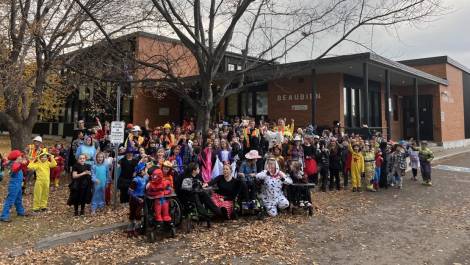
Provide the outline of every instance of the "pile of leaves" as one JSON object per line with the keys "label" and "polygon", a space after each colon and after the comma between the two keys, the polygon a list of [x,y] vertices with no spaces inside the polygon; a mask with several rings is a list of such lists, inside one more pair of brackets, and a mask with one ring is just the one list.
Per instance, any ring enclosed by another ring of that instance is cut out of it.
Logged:
{"label": "pile of leaves", "polygon": [[128,262],[136,258],[145,256],[150,254],[155,245],[146,244],[135,239],[126,237],[122,232],[114,232],[109,234],[97,237],[90,240],[64,245],[43,251],[34,251],[30,249],[22,256],[12,258],[5,255],[0,255],[0,264],[5,261],[5,264],[92,264],[120,264]]}
{"label": "pile of leaves", "polygon": [[232,222],[231,225],[222,224],[218,227],[205,232],[201,232],[187,235],[185,239],[191,247],[191,251],[186,252],[183,256],[190,264],[229,264],[246,259],[260,263],[265,263],[270,264],[274,262],[288,264],[297,264],[302,256],[302,250],[298,249],[293,235],[289,227],[299,224],[307,220],[305,217],[283,215],[276,218],[271,218],[260,221],[247,221],[245,220]]}
{"label": "pile of leaves", "polygon": [[[69,193],[69,189],[65,183],[57,189],[50,192],[48,204],[48,211],[40,213],[35,216],[21,217],[17,217],[14,209],[12,209],[12,223],[0,223],[0,252],[20,246],[25,247],[31,246],[37,241],[42,238],[66,232],[73,232],[87,229],[126,221],[128,211],[126,205],[121,205],[115,210],[109,205],[102,211],[91,217],[89,211],[89,205],[87,205],[87,211],[85,217],[73,217],[73,208],[67,205],[67,201]],[[32,184],[27,190],[27,194],[23,198],[23,204],[27,212],[31,212],[33,196],[32,191]],[[8,178],[1,183],[0,194],[0,204],[3,205],[3,200],[6,198]]]}

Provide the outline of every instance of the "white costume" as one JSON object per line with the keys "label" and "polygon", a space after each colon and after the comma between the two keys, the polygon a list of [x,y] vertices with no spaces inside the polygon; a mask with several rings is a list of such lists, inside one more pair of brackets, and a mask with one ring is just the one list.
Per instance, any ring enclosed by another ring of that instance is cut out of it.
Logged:
{"label": "white costume", "polygon": [[283,143],[284,139],[284,138],[281,133],[276,131],[276,132],[268,130],[268,131],[265,132],[264,137],[268,142],[269,144],[269,149],[271,149],[274,145],[281,144]]}
{"label": "white costume", "polygon": [[289,206],[289,202],[283,193],[282,188],[282,184],[292,184],[292,179],[279,170],[279,166],[276,161],[276,172],[274,176],[270,175],[270,173],[266,169],[256,175],[256,178],[263,181],[263,184],[261,192],[261,199],[263,203],[266,208],[267,212],[270,216],[276,216],[278,213],[277,208],[284,209]]}

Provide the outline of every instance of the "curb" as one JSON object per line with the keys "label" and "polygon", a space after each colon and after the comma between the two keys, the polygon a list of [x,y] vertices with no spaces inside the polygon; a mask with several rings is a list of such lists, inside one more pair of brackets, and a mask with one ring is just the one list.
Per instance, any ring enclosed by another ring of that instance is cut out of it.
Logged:
{"label": "curb", "polygon": [[[459,152],[447,154],[437,157],[436,157],[432,160],[431,165],[440,160],[448,158],[459,155],[463,154],[468,153],[470,152],[470,149],[466,150],[464,150]],[[410,172],[412,168],[408,167],[407,168],[405,171],[406,172]]]}
{"label": "curb", "polygon": [[84,241],[90,239],[94,236],[103,234],[118,230],[124,229],[128,224],[126,223],[120,223],[116,224],[110,225],[107,226],[89,229],[84,230],[76,232],[69,232],[52,236],[41,240],[37,242],[34,248],[36,250],[43,250],[47,249],[52,248],[59,245],[72,243],[78,241]]}
{"label": "curb", "polygon": [[[84,241],[90,239],[95,236],[112,232],[118,230],[122,230],[126,228],[128,224],[126,223],[118,223],[110,225],[101,227],[93,228],[75,232],[68,232],[51,236],[40,240],[34,245],[33,250],[38,251],[49,249],[60,245],[72,243],[79,241]],[[14,257],[25,255],[27,249],[22,248],[10,251],[9,256]]]}

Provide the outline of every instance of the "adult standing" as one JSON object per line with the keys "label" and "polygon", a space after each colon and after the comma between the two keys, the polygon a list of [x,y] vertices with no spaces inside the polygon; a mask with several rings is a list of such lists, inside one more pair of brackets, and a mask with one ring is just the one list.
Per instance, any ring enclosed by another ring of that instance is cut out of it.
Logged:
{"label": "adult standing", "polygon": [[123,203],[128,203],[129,201],[129,196],[128,191],[134,175],[134,170],[138,163],[138,160],[134,158],[133,153],[130,149],[126,151],[126,156],[120,160],[119,159],[120,169],[121,169],[118,181],[118,187],[120,191],[120,202]]}
{"label": "adult standing", "polygon": [[94,160],[96,156],[97,150],[93,142],[93,140],[90,136],[86,136],[83,144],[80,145],[77,150],[76,153],[75,158],[76,156],[77,160],[80,155],[85,155],[86,157],[86,163],[90,165],[94,165]]}

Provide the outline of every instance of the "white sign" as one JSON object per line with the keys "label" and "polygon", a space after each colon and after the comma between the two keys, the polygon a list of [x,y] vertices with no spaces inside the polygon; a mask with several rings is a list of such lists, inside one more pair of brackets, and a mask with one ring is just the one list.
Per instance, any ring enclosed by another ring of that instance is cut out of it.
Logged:
{"label": "white sign", "polygon": [[392,112],[392,100],[389,96],[388,101],[389,112]]}
{"label": "white sign", "polygon": [[306,105],[292,105],[291,108],[292,110],[297,111],[303,111],[308,110],[308,106]]}
{"label": "white sign", "polygon": [[111,122],[111,127],[110,142],[113,144],[120,144],[124,142],[125,130],[124,131],[125,126],[125,122],[121,121],[115,121]]}

